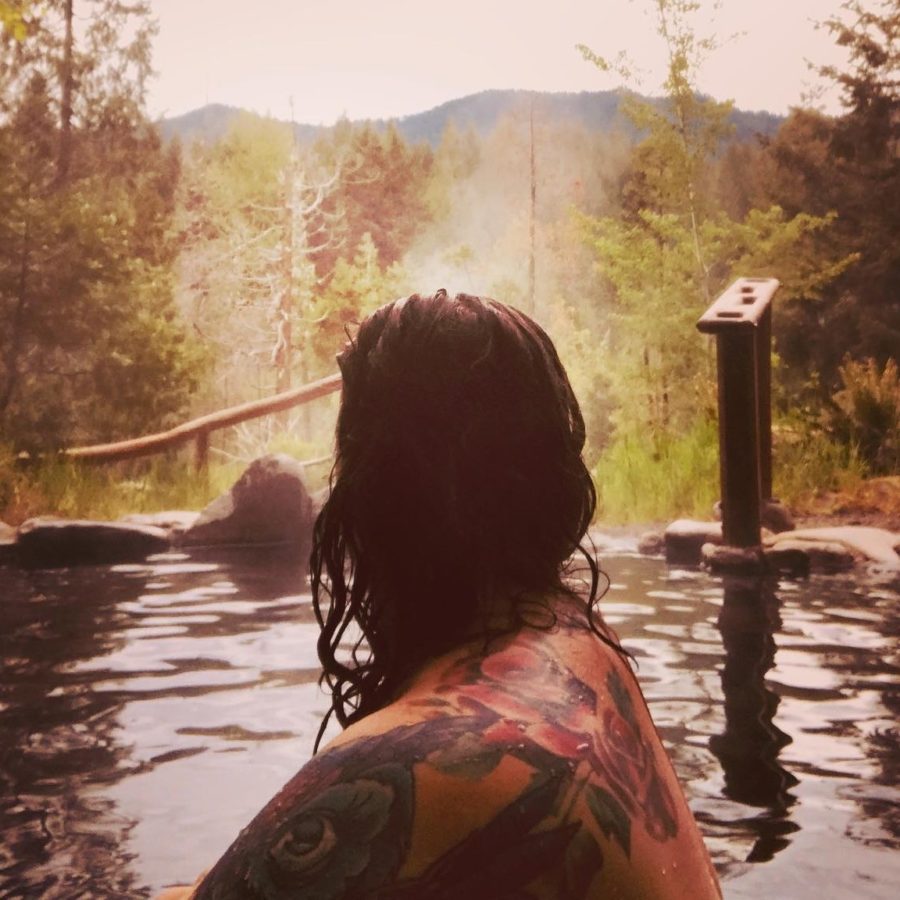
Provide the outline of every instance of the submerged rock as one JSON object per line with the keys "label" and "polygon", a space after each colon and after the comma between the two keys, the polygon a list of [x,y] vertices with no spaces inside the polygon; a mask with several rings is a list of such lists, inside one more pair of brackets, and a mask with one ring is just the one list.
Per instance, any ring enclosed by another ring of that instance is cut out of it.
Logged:
{"label": "submerged rock", "polygon": [[150,555],[168,550],[170,546],[168,534],[164,529],[135,523],[59,519],[47,517],[40,517],[26,521],[18,530],[16,547],[17,561],[23,565],[36,568],[53,568],[81,564],[106,564],[141,561]]}
{"label": "submerged rock", "polygon": [[664,533],[665,555],[667,564],[697,566],[702,562],[702,548],[704,544],[722,544],[722,526],[720,522],[709,522],[685,519],[679,519],[668,525]]}
{"label": "submerged rock", "polygon": [[180,536],[177,543],[183,547],[203,547],[281,545],[308,546],[314,519],[314,505],[305,484],[302,465],[295,458],[282,454],[272,454],[260,458],[251,463],[231,489],[208,505],[200,514],[195,523]]}
{"label": "submerged rock", "polygon": [[720,544],[706,543],[701,547],[701,555],[703,563],[713,572],[724,572],[736,574],[755,574],[765,571],[766,565],[761,547],[737,547]]}
{"label": "submerged rock", "polygon": [[639,538],[637,548],[638,552],[644,555],[659,555],[664,553],[665,549],[665,537],[662,532],[654,531],[643,532]]}

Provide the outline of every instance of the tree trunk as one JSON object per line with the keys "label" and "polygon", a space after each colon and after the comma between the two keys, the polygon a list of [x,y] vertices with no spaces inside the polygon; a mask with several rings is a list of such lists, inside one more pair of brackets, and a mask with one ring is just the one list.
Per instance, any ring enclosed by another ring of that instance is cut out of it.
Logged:
{"label": "tree trunk", "polygon": [[294,194],[295,166],[293,158],[289,166],[286,181],[284,219],[284,233],[281,266],[281,281],[278,305],[276,313],[277,323],[276,392],[281,392],[291,387],[291,374],[293,350],[292,319],[291,301],[293,293],[294,243],[295,214],[294,205]]}
{"label": "tree trunk", "polygon": [[73,70],[73,47],[74,43],[73,28],[73,10],[74,0],[65,0],[65,38],[61,77],[62,87],[62,93],[60,113],[60,128],[59,151],[57,163],[57,182],[64,182],[68,176],[71,160],[71,141],[72,100],[74,79]]}
{"label": "tree trunk", "polygon": [[29,254],[29,231],[27,218],[24,229],[16,303],[11,326],[7,338],[9,342],[5,355],[4,364],[6,370],[5,383],[0,390],[0,421],[4,417],[11,403],[17,387],[20,374],[19,367],[23,339],[22,335],[27,304],[27,297]]}
{"label": "tree trunk", "polygon": [[529,261],[529,276],[528,287],[529,311],[530,315],[535,315],[535,281],[536,269],[535,260],[536,176],[534,130],[534,101],[532,96],[530,108],[530,200],[529,241],[530,250]]}

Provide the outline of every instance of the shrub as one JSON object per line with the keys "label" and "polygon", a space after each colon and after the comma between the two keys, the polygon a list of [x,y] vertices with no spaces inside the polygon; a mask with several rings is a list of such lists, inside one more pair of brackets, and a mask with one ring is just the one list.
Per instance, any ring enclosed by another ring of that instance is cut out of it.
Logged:
{"label": "shrub", "polygon": [[846,358],[839,371],[844,386],[833,397],[835,409],[832,415],[832,428],[838,439],[855,447],[872,474],[894,474],[900,469],[900,379],[896,362],[890,358],[881,371],[875,360],[868,358],[859,362]]}

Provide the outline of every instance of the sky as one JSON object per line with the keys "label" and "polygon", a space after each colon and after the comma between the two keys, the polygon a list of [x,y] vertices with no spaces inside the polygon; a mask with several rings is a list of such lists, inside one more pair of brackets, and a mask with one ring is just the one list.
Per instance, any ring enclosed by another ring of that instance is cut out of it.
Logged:
{"label": "sky", "polygon": [[[643,75],[634,88],[648,94],[660,93],[665,61],[664,48],[649,12],[649,0],[281,0],[150,0],[159,24],[153,62],[158,74],[151,86],[148,105],[153,116],[177,115],[210,103],[222,103],[284,118],[301,122],[330,125],[343,115],[352,119],[402,116],[427,110],[448,100],[494,87],[554,91],[606,90],[620,86],[621,79],[586,62],[574,46],[581,42],[608,59],[625,50]],[[698,88],[720,100],[731,99],[742,109],[785,113],[819,82],[806,62],[842,64],[843,58],[827,31],[814,26],[839,10],[840,0],[703,0],[694,22],[698,35],[718,34],[721,46],[709,56],[699,74]],[[827,112],[839,111],[834,95],[818,101]]]}

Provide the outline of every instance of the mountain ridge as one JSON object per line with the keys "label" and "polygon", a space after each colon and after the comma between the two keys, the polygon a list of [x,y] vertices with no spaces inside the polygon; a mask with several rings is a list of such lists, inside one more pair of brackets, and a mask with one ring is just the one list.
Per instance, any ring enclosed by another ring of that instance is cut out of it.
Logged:
{"label": "mountain ridge", "polygon": [[[380,129],[395,125],[400,134],[410,143],[426,143],[436,147],[447,125],[452,120],[462,131],[472,126],[482,137],[490,132],[504,116],[532,105],[536,116],[543,121],[570,122],[583,125],[588,131],[634,130],[621,114],[621,103],[627,92],[622,90],[565,92],[547,92],[516,89],[490,89],[452,99],[424,111],[391,118],[348,120],[355,124],[369,123]],[[233,120],[246,111],[226,104],[212,103],[180,115],[161,119],[157,125],[165,139],[177,137],[183,141],[201,140],[214,141],[224,136]],[[731,114],[736,140],[745,140],[757,134],[771,135],[779,128],[785,117],[763,111],[748,111],[735,108]],[[310,141],[336,126],[294,123],[293,128],[299,141]],[[644,98],[652,103],[662,103],[662,98]],[[270,115],[259,118],[281,121]]]}

